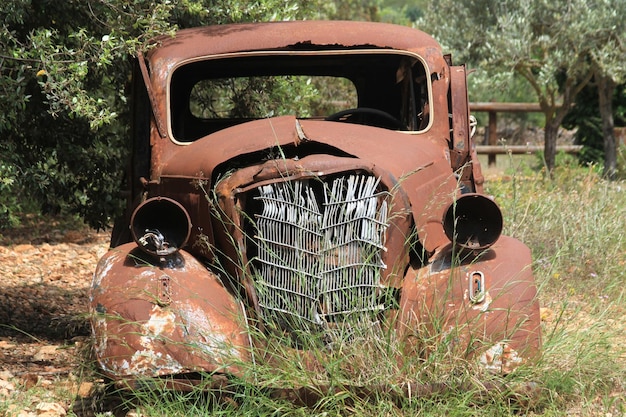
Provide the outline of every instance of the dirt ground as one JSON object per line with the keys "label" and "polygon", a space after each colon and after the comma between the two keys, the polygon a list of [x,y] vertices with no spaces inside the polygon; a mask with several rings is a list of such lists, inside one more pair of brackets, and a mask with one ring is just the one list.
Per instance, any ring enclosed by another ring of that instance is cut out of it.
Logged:
{"label": "dirt ground", "polygon": [[[11,230],[0,230],[0,403],[20,397],[20,391],[27,391],[35,387],[57,391],[62,385],[77,396],[87,398],[93,394],[93,382],[81,377],[88,348],[88,325],[87,321],[88,291],[93,271],[99,258],[107,251],[109,233],[95,231],[83,226],[55,220],[31,217],[26,219],[23,225]],[[16,405],[13,409],[9,406],[9,414],[22,417],[39,416],[64,416],[69,404],[43,401],[32,406]]]}

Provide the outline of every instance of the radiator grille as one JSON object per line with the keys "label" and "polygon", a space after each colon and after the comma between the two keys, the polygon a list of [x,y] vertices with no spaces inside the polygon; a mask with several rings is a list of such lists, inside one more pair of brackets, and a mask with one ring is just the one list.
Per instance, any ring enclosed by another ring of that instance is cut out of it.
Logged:
{"label": "radiator grille", "polygon": [[255,239],[257,253],[253,260],[254,282],[264,320],[290,331],[312,331],[327,328],[328,324],[362,319],[383,308],[380,304],[380,273],[385,267],[381,259],[387,222],[387,193],[379,190],[377,178],[367,175],[349,175],[324,182],[318,179],[301,180],[264,185],[258,188],[257,205],[259,212],[255,214]]}

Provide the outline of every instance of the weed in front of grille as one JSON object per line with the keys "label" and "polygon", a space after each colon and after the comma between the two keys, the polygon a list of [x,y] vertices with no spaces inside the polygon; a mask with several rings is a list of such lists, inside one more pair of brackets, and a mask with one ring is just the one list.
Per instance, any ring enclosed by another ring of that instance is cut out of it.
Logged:
{"label": "weed in front of grille", "polygon": [[[623,345],[624,327],[617,319],[626,307],[624,293],[619,284],[624,281],[625,243],[622,231],[626,229],[622,184],[606,183],[590,172],[577,178],[575,183],[558,184],[558,176],[548,184],[538,181],[500,181],[491,183],[489,189],[504,206],[503,211],[509,220],[507,234],[520,238],[531,245],[536,260],[532,268],[540,284],[540,294],[544,317],[543,354],[537,363],[519,367],[513,373],[503,376],[486,372],[473,361],[467,359],[468,347],[479,350],[478,341],[459,344],[466,327],[477,323],[462,323],[462,318],[451,318],[459,325],[450,330],[445,305],[432,310],[428,326],[416,321],[410,332],[400,331],[394,309],[395,294],[387,295],[385,309],[360,316],[361,322],[350,315],[325,327],[314,321],[290,316],[264,321],[268,313],[250,308],[249,324],[254,362],[238,363],[243,372],[221,388],[183,393],[144,390],[139,393],[142,415],[246,415],[250,414],[333,415],[465,415],[469,412],[498,415],[535,414],[554,415],[583,410],[583,414],[623,413],[626,406],[623,401],[625,365]],[[224,253],[212,267],[226,281],[256,279],[251,264],[256,251],[231,259]],[[213,215],[229,228],[239,230],[243,242],[254,240],[256,219],[242,210],[243,223],[236,223],[219,211],[219,205],[215,203]],[[414,235],[406,238],[416,262],[425,262],[423,251]],[[456,252],[451,270],[469,260]],[[607,252],[614,262],[597,263]],[[245,271],[241,276],[233,277],[232,270]]]}

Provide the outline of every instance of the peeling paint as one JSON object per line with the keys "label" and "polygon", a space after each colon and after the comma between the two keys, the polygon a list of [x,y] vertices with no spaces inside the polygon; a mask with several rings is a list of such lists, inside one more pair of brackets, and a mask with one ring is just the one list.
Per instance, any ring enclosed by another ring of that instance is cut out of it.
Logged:
{"label": "peeling paint", "polygon": [[146,333],[149,337],[156,337],[164,333],[170,333],[174,331],[176,324],[176,315],[171,310],[162,308],[158,305],[154,305],[148,321],[144,326]]}
{"label": "peeling paint", "polygon": [[487,370],[494,372],[502,373],[506,374],[511,372],[516,368],[523,363],[523,358],[505,342],[501,342],[494,345],[488,349],[480,356],[479,360],[482,366]]}
{"label": "peeling paint", "polygon": [[184,370],[183,366],[168,354],[165,355],[161,352],[147,349],[145,350],[135,352],[128,364],[127,370],[128,374],[150,375],[169,374],[175,374]]}
{"label": "peeling paint", "polygon": [[[398,317],[395,330],[415,336],[422,330],[434,331],[454,348],[479,361],[487,369],[504,373],[523,362],[517,351],[537,353],[541,344],[538,306],[529,249],[519,241],[498,234],[478,252],[458,252],[459,240],[449,236],[446,228],[449,208],[458,206],[463,194],[483,195],[483,178],[470,135],[465,66],[453,66],[432,36],[406,27],[358,22],[305,22],[239,25],[224,25],[180,31],[175,38],[164,37],[140,61],[146,77],[137,72],[135,90],[140,91],[142,79],[149,95],[137,124],[147,131],[133,134],[140,164],[151,178],[127,178],[130,185],[140,180],[144,187],[133,187],[129,214],[143,207],[138,229],[120,222],[116,227],[115,247],[102,257],[93,276],[90,298],[95,351],[102,369],[113,379],[203,371],[243,376],[236,363],[253,362],[254,331],[248,327],[263,319],[264,302],[252,276],[262,257],[253,223],[256,209],[264,203],[256,198],[262,185],[296,181],[316,183],[306,193],[318,194],[317,182],[358,172],[376,177],[378,191],[389,193],[389,225],[385,227],[379,271],[371,277],[375,304],[381,294],[385,294],[385,315]],[[250,60],[261,64],[263,75],[270,75],[273,64],[280,75],[301,71],[314,62],[315,73],[324,73],[326,62],[331,75],[368,76],[369,63],[377,65],[370,78],[356,86],[373,90],[358,92],[360,106],[381,106],[374,110],[397,109],[398,126],[385,128],[365,119],[349,124],[322,118],[298,119],[294,116],[200,122],[186,113],[172,114],[179,97],[189,97],[187,87],[197,83],[217,61],[220,74],[256,75]],[[167,242],[178,242],[175,253],[142,249],[130,240],[153,230]],[[464,206],[471,224],[487,221],[480,198],[477,203]],[[174,221],[169,207],[181,206],[186,221]],[[288,233],[295,224],[287,223],[282,248],[295,248]],[[468,273],[480,275],[477,287],[468,281]],[[475,349],[478,344],[489,348],[481,353]],[[408,247],[423,249],[423,257]],[[521,316],[529,318],[516,328]],[[174,204],[159,205],[164,198]],[[337,239],[345,229],[336,228]]]}
{"label": "peeling paint", "polygon": [[[95,351],[102,370],[113,378],[165,375],[203,370],[209,372],[219,369],[230,369],[236,375],[236,370],[231,364],[246,361],[250,343],[245,329],[246,323],[238,301],[224,289],[218,278],[184,250],[180,255],[193,275],[179,269],[158,269],[146,264],[140,267],[126,262],[127,257],[137,249],[132,242],[119,247],[120,252],[126,251],[127,255],[110,257],[107,275],[102,276],[100,291],[94,292],[90,307]],[[159,304],[156,294],[161,283],[157,277],[165,273],[169,278],[171,303],[167,305]]]}
{"label": "peeling paint", "polygon": [[155,276],[156,275],[156,271],[152,269],[146,269],[140,273],[138,277],[141,278],[151,278]]}
{"label": "peeling paint", "polygon": [[111,269],[117,263],[118,255],[116,251],[111,251],[105,255],[99,262],[93,277],[92,288],[95,288],[100,286],[102,279],[108,275]]}
{"label": "peeling paint", "polygon": [[107,320],[101,315],[92,315],[92,331],[94,335],[94,347],[97,357],[104,357],[107,347],[108,337],[107,324]]}
{"label": "peeling paint", "polygon": [[210,319],[206,312],[193,305],[188,305],[180,311],[181,320],[189,333],[189,336],[196,339],[195,345],[204,353],[221,361],[225,359],[234,359],[241,360],[242,358],[239,352],[232,343],[232,335],[229,335],[229,329],[222,326],[219,321]]}
{"label": "peeling paint", "polygon": [[484,312],[488,311],[489,308],[492,302],[493,301],[489,292],[488,290],[484,295],[484,299],[479,303],[473,305],[472,308],[479,311]]}

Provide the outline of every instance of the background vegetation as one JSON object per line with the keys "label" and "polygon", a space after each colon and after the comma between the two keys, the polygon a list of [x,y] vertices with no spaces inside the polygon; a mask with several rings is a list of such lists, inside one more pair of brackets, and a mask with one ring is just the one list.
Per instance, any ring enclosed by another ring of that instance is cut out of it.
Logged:
{"label": "background vegetation", "polygon": [[613,131],[613,118],[612,100],[616,86],[625,81],[626,69],[623,58],[626,45],[626,24],[623,18],[626,13],[626,4],[618,0],[570,0],[566,1],[532,0],[515,1],[471,0],[463,1],[443,0],[431,4],[422,20],[425,26],[447,46],[460,53],[461,60],[477,66],[483,71],[478,78],[492,95],[494,86],[500,84],[500,89],[505,91],[512,78],[519,77],[526,81],[525,88],[533,93],[545,117],[544,157],[547,168],[551,170],[555,165],[558,128],[576,100],[577,95],[592,81],[596,91],[601,118],[602,134],[605,145],[604,161],[605,175],[614,178],[616,169],[616,146]]}
{"label": "background vegetation", "polygon": [[[626,71],[623,58],[626,46],[626,3],[619,0],[578,0],[551,2],[544,0],[507,1],[485,0],[398,1],[394,0],[263,0],[254,2],[194,0],[100,0],[96,1],[6,0],[0,10],[0,135],[0,230],[20,221],[17,215],[22,207],[54,213],[62,211],[78,214],[94,227],[107,227],[122,208],[119,190],[126,159],[128,117],[126,107],[130,62],[136,51],[146,49],[153,36],[186,27],[233,22],[312,18],[385,21],[418,26],[434,34],[458,62],[467,62],[474,73],[470,76],[472,100],[540,101],[546,128],[546,166],[551,169],[555,163],[556,131],[581,90],[587,87],[575,110],[592,117],[570,117],[569,126],[596,127],[580,134],[579,141],[594,150],[583,154],[583,161],[604,159],[605,174],[614,177],[617,172],[617,153],[611,124],[624,122],[623,84]],[[605,91],[605,100],[597,91]],[[596,94],[597,100],[585,99]]]}
{"label": "background vegetation", "polygon": [[[437,2],[381,0],[262,0],[257,2],[170,0],[97,0],[91,1],[5,0],[0,8],[0,209],[0,230],[19,222],[19,213],[30,210],[79,214],[95,227],[106,227],[122,207],[118,192],[126,156],[126,92],[131,58],[137,50],[147,48],[152,36],[184,27],[227,22],[309,18],[377,20],[420,26],[433,33],[458,62],[467,62],[473,72],[471,94],[474,101],[545,101],[545,121],[562,117],[554,113],[565,98],[576,110],[564,119],[568,127],[577,127],[585,162],[605,162],[605,137],[597,87],[611,77],[614,123],[624,125],[624,2],[603,0],[549,2],[535,1],[441,0]],[[309,408],[296,406],[238,380],[231,400],[219,401],[194,393],[166,398],[159,392],[144,391],[132,398],[142,415],[262,414],[275,415],[565,415],[620,415],[626,413],[626,362],[624,317],[626,301],[623,284],[626,279],[626,184],[622,181],[606,181],[598,165],[581,166],[573,159],[554,154],[554,175],[545,176],[537,159],[509,160],[504,177],[486,182],[488,190],[504,208],[507,233],[531,245],[544,309],[545,354],[537,365],[522,369],[507,378],[508,385],[538,382],[539,397],[511,399],[510,393],[495,390],[486,394],[471,365],[461,361],[455,369],[438,368],[435,360],[428,374],[431,381],[445,381],[448,390],[440,395],[396,401],[385,393],[362,400],[342,387]],[[279,375],[292,383],[299,377],[287,368]],[[30,398],[8,398],[5,404],[28,402]],[[265,370],[267,379],[277,377],[273,370]],[[29,391],[15,395],[40,395]],[[72,393],[62,392],[64,398],[72,398]]]}

